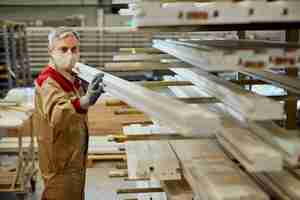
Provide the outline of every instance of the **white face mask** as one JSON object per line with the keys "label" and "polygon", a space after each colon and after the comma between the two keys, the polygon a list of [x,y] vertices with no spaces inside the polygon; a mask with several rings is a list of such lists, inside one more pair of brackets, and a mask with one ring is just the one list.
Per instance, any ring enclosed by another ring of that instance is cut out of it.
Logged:
{"label": "white face mask", "polygon": [[79,60],[79,54],[69,53],[64,53],[56,51],[54,51],[51,55],[52,60],[54,65],[59,69],[66,71],[68,71],[72,70],[72,69]]}

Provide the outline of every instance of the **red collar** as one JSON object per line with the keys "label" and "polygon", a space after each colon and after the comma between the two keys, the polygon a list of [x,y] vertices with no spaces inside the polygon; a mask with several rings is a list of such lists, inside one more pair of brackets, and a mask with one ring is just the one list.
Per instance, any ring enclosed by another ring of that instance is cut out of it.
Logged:
{"label": "red collar", "polygon": [[36,83],[41,87],[45,80],[47,80],[49,76],[50,77],[56,81],[66,93],[67,92],[75,91],[76,88],[78,90],[80,86],[80,82],[77,78],[73,83],[66,78],[60,73],[56,70],[50,66],[48,65],[42,70],[36,80]]}

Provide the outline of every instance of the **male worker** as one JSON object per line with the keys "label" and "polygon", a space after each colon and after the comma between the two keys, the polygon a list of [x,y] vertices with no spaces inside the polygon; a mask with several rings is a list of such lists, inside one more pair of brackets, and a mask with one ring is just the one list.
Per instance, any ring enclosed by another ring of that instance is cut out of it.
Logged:
{"label": "male worker", "polygon": [[96,75],[94,79],[89,85],[86,93],[82,96],[83,90],[79,81],[73,74],[72,70],[79,59],[79,37],[77,33],[69,29],[61,27],[53,31],[49,34],[49,50],[50,60],[48,64],[39,75],[35,82],[36,87],[35,102],[36,111],[34,124],[36,133],[38,137],[39,151],[39,163],[45,187],[44,191],[42,195],[42,200],[84,200],[85,173],[86,161],[88,144],[87,113],[88,108],[95,103],[103,91],[102,81],[103,74]]}

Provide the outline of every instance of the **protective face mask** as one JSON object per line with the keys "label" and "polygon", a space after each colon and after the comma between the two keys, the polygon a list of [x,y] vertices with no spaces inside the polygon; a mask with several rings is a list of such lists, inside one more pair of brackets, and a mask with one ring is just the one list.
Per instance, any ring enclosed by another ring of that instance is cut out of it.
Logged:
{"label": "protective face mask", "polygon": [[52,60],[54,65],[59,69],[66,70],[71,70],[75,65],[77,61],[78,63],[79,57],[79,55],[78,54],[66,53],[57,52],[53,52],[51,55]]}

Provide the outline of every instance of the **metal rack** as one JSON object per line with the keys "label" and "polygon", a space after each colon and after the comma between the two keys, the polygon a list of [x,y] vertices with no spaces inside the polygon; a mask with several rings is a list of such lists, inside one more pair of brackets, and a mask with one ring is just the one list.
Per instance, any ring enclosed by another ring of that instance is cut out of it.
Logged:
{"label": "metal rack", "polygon": [[[180,38],[198,38],[205,33],[189,32],[184,33],[173,30],[173,32],[148,32],[140,31],[131,28],[115,27],[97,28],[99,27],[72,27],[72,29],[80,33],[80,41],[81,59],[83,63],[96,67],[103,67],[105,63],[112,63],[114,55],[118,53],[119,49],[140,48],[147,48],[151,47],[152,41],[154,39],[160,38],[164,39],[169,38],[173,39]],[[47,35],[51,28],[49,27],[27,27],[27,35],[29,62],[33,76],[36,76],[39,71],[48,63],[48,54],[47,50],[48,46]],[[221,32],[217,35],[221,36],[229,33]]]}
{"label": "metal rack", "polygon": [[[147,37],[141,32],[132,32],[131,29],[109,28],[87,27],[73,27],[71,28],[79,33],[81,38],[80,43],[81,58],[83,62],[96,67],[103,67],[104,63],[113,61],[113,56],[120,48],[135,47],[151,47],[151,38]],[[44,27],[40,28],[28,27],[27,30],[28,52],[31,70],[33,76],[36,76],[39,71],[48,63],[49,56],[48,55],[48,46],[47,35],[51,28],[49,27]]]}
{"label": "metal rack", "polygon": [[27,86],[31,84],[31,76],[29,72],[28,59],[26,51],[27,47],[26,46],[26,39],[25,26],[22,24],[18,24],[11,22],[4,21],[0,21],[0,85],[1,93],[0,95],[4,96],[8,90],[14,88],[14,87]]}
{"label": "metal rack", "polygon": [[[154,24],[148,24],[146,25],[137,23],[137,27],[146,32],[162,31],[173,32],[171,31],[184,32],[215,31],[237,31],[239,39],[245,39],[246,35],[246,31],[253,30],[286,30],[286,42],[299,42],[299,37],[300,19],[297,13],[293,8],[299,6],[299,2],[291,1],[258,2],[253,1],[245,2],[241,1],[240,3],[236,4],[232,7],[228,7],[232,2],[220,2],[212,3],[206,7],[204,5],[204,10],[196,8],[190,3],[186,3],[188,9],[183,12],[190,12],[190,8],[194,12],[211,12],[209,8],[211,6],[217,10],[221,10],[225,17],[229,17],[225,23],[217,22],[213,15],[209,14],[207,18],[195,20],[191,20],[191,24],[185,24],[180,20],[176,22],[177,24],[166,25]],[[285,102],[286,106],[287,119],[285,124],[288,129],[295,129],[297,120],[297,95],[289,92],[290,98]],[[141,4],[142,10],[148,10],[152,2],[141,1],[136,4],[133,4],[133,8],[136,6],[138,12],[135,13],[134,9],[132,11],[136,19],[142,18],[144,21],[150,22],[147,18],[148,16],[138,14],[140,8],[137,5]],[[268,5],[276,7],[277,13],[273,12],[271,13],[267,12],[260,15],[249,15],[249,11],[254,8],[260,12],[263,5],[267,6]],[[298,76],[298,68],[295,66],[284,69],[285,74],[293,78]],[[252,79],[253,75],[249,76],[249,72],[246,76],[242,72],[237,72],[239,79]],[[233,13],[238,8],[234,8],[248,3],[246,9],[239,13]],[[169,18],[163,14],[163,8],[158,6],[158,13],[162,14],[167,20],[163,21],[167,24]],[[244,16],[241,21],[234,21],[240,19],[231,18],[231,16],[238,15]],[[159,2],[153,2],[156,6],[162,4]],[[276,19],[275,22],[271,20],[273,15]],[[264,19],[263,15],[267,15],[267,20]],[[176,12],[179,12],[180,8],[176,8]],[[227,5],[223,10],[222,5]],[[258,18],[254,20],[255,16]],[[249,84],[251,89],[251,84]],[[172,9],[172,7],[168,9]],[[246,15],[247,11],[248,15]],[[285,12],[290,11],[292,12]]]}
{"label": "metal rack", "polygon": [[[282,155],[287,156],[280,151],[288,147],[292,147],[294,141],[299,141],[299,134],[297,123],[297,102],[299,98],[299,92],[300,92],[298,76],[298,69],[297,62],[290,64],[287,62],[288,67],[280,67],[281,73],[280,75],[277,70],[270,71],[264,71],[264,67],[254,69],[246,66],[229,70],[236,75],[236,79],[232,80],[224,80],[224,75],[222,71],[214,70],[210,71],[208,66],[201,68],[201,62],[195,62],[195,60],[205,56],[195,53],[197,43],[193,45],[193,41],[180,43],[176,46],[167,46],[172,42],[161,44],[155,42],[154,47],[160,50],[194,66],[195,67],[188,70],[199,72],[196,76],[181,76],[186,69],[182,69],[176,70],[176,68],[171,70],[176,72],[181,77],[180,81],[189,81],[194,84],[195,92],[191,88],[184,90],[177,86],[178,92],[181,96],[176,96],[181,98],[186,97],[192,94],[201,96],[201,92],[203,92],[203,88],[216,87],[215,95],[219,92],[223,93],[222,97],[209,94],[213,98],[219,98],[223,103],[225,98],[234,96],[221,89],[228,88],[241,95],[229,81],[240,84],[240,89],[251,90],[253,85],[264,84],[274,85],[283,89],[287,93],[283,96],[278,96],[277,100],[284,101],[285,105],[286,121],[273,123],[271,115],[268,120],[261,121],[248,119],[242,122],[247,127],[253,132],[249,136],[254,137],[259,136],[246,151],[240,150],[252,143],[250,142],[241,143],[248,133],[237,129],[230,132],[225,132],[217,135],[219,143],[222,147],[222,149],[230,159],[235,161],[235,165],[250,177],[256,179],[255,184],[259,185],[262,190],[268,195],[262,198],[287,199],[293,199],[298,198],[298,190],[300,183],[299,175],[294,172],[298,170],[297,167],[299,163],[298,159],[294,160],[298,164],[293,166],[296,168],[292,169],[290,163],[285,165],[283,170],[276,172],[267,171],[263,173],[250,173],[248,167],[243,164],[243,159],[255,152],[259,147],[256,142],[262,140],[267,146],[271,144],[272,147]],[[194,24],[180,24],[178,18],[175,24],[167,25],[168,20],[161,19],[161,22],[156,23],[157,21],[146,18],[154,16],[158,13],[171,20],[168,12],[163,13],[163,7],[156,7],[161,13],[153,11],[152,2],[138,7],[137,12],[142,11],[138,9],[142,8],[149,11],[147,14],[140,12],[138,17],[140,21],[139,27],[141,31],[148,31],[152,33],[156,31],[169,31],[167,32],[180,31],[184,32],[193,31],[238,31],[238,35],[240,39],[245,39],[245,34],[247,30],[286,30],[286,42],[299,42],[299,32],[300,18],[299,16],[292,20],[286,20],[286,16],[293,13],[295,10],[288,11],[285,7],[278,7],[278,11],[284,12],[276,12],[271,9],[273,13],[267,11],[258,16],[259,21],[249,21],[246,16],[243,21],[236,22],[241,18],[232,19],[231,24],[229,19],[226,23],[214,23],[206,22],[205,19],[197,21],[195,19]],[[231,175],[226,176],[223,180],[222,175],[219,181],[214,182],[214,177],[219,172],[223,170],[225,165],[215,166],[205,162],[208,156],[200,162],[193,166],[193,171],[186,162],[194,159],[186,159],[194,153],[198,156],[199,152],[205,151],[205,148],[200,148],[197,143],[198,149],[194,149],[189,152],[188,150],[189,146],[188,143],[195,140],[187,140],[182,142],[182,148],[175,152],[183,166],[184,176],[192,186],[194,193],[209,195],[208,198],[215,199],[220,199],[224,198],[233,199],[238,199],[242,198],[241,189],[237,190],[226,188],[230,183],[243,179],[232,179],[222,186]],[[272,141],[276,135],[283,139],[292,136],[285,146],[279,147],[279,143]],[[271,5],[272,3],[276,4],[282,1],[274,1],[270,2],[264,1],[246,1],[258,5],[257,10],[264,3]],[[240,1],[224,12],[229,16],[233,16],[241,12],[233,13],[236,10],[232,9],[239,4]],[[223,195],[221,189],[217,194],[218,197],[214,196],[215,192],[207,190],[206,185],[213,185],[215,191],[225,187]],[[200,87],[195,80],[197,76],[202,77],[204,87]],[[291,3],[289,6],[300,3],[295,1],[284,1],[284,5]],[[268,17],[277,15],[276,22],[264,19],[265,15],[267,19],[273,19]],[[208,107],[213,108],[220,108],[212,101]],[[135,169],[141,173],[142,169],[138,167],[131,167],[133,173]],[[230,6],[233,1],[220,2]],[[228,106],[223,106],[226,114],[229,110]],[[230,136],[231,132],[241,136],[239,137]],[[220,142],[220,136],[224,136],[227,139]],[[131,159],[132,163],[139,162],[139,159]],[[181,199],[179,192],[174,198]],[[193,15],[197,17],[202,17],[201,13]],[[149,155],[161,154],[157,151]],[[266,165],[270,164],[271,161],[267,159]],[[135,154],[139,155],[140,151],[138,149]],[[236,177],[236,172],[235,170],[232,177]],[[255,195],[244,198],[255,198]],[[266,148],[262,148],[266,151],[261,151],[267,154]],[[236,106],[236,109],[240,110],[240,106]],[[286,128],[279,128],[278,124]],[[294,187],[293,189],[286,186],[288,185]],[[154,161],[154,164],[146,166],[156,166]],[[206,174],[205,170],[212,172]],[[250,97],[246,94],[246,100]],[[223,82],[228,82],[228,84],[222,84]],[[203,79],[210,79],[208,82]],[[157,163],[164,161],[164,158]],[[186,172],[193,172],[191,175]],[[299,142],[294,143],[299,146]],[[214,167],[219,170],[214,171]],[[150,192],[154,188],[149,188]],[[218,157],[214,154],[213,158]],[[223,9],[221,6],[217,9]],[[213,9],[207,12],[213,12]],[[250,93],[248,90],[244,92]],[[154,4],[159,4],[159,1]],[[241,138],[235,141],[236,138]],[[256,159],[256,156],[251,157]],[[145,193],[145,190],[140,192]],[[219,79],[223,81],[218,82]],[[203,95],[206,97],[207,93]],[[218,184],[222,185],[220,188]],[[209,194],[204,193],[208,191]],[[190,197],[185,199],[192,199]],[[178,9],[182,9],[180,6]],[[183,156],[180,155],[182,152]],[[268,132],[271,134],[266,134]]]}

